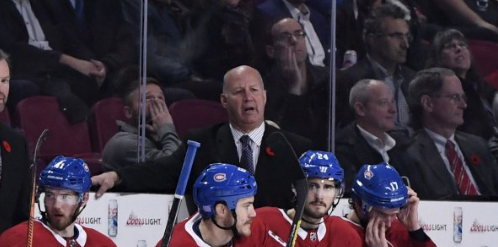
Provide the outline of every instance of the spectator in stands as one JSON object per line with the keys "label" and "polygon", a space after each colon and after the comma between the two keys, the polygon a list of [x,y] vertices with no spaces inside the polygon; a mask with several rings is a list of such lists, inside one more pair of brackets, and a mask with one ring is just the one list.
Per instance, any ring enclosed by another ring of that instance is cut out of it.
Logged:
{"label": "spectator in stands", "polygon": [[266,110],[266,115],[268,119],[274,121],[284,130],[298,134],[308,138],[312,140],[316,146],[326,150],[327,145],[328,121],[328,98],[329,93],[328,86],[329,81],[328,70],[322,67],[312,65],[307,58],[306,43],[305,41],[306,35],[301,24],[292,18],[285,18],[275,23],[271,31],[272,41],[267,45],[266,50],[267,54],[273,61],[268,73],[263,78],[267,82],[268,102]]}
{"label": "spectator in stands", "polygon": [[[158,79],[163,87],[185,89],[191,91],[197,98],[217,101],[221,92],[221,75],[219,80],[213,80],[204,74],[194,71],[194,67],[193,61],[198,55],[195,43],[205,45],[212,37],[198,37],[199,34],[193,30],[190,19],[193,15],[192,11],[182,4],[187,2],[156,0],[152,0],[148,2],[147,59],[148,71],[154,74],[154,77]],[[135,0],[122,0],[125,19],[132,30],[135,52],[138,56],[141,43],[140,14],[141,1]],[[210,49],[215,55],[208,56],[209,59],[215,59],[220,58],[220,54],[226,54],[215,50],[207,44],[203,49]],[[211,73],[218,73],[213,69],[219,65],[212,62],[208,67],[202,68]],[[219,45],[216,40],[211,42],[215,42],[218,48],[225,49]],[[116,85],[116,89],[122,86]]]}
{"label": "spectator in stands", "polygon": [[408,84],[413,76],[414,72],[410,69],[402,65],[406,61],[406,57],[410,42],[412,37],[407,23],[405,19],[405,13],[402,9],[395,5],[389,4],[384,4],[374,9],[371,16],[365,21],[363,35],[365,41],[367,53],[367,57],[351,67],[338,73],[337,84],[337,115],[337,125],[342,128],[352,122],[354,118],[352,109],[346,107],[349,101],[348,97],[351,89],[355,83],[362,79],[374,79],[385,82],[393,92],[395,105],[397,113],[395,116],[396,131],[401,131],[408,135],[407,125],[409,120],[408,106],[406,99]]}
{"label": "spectator in stands", "polygon": [[428,22],[439,25],[445,28],[451,27],[456,28],[463,32],[467,38],[493,41],[498,43],[498,6],[495,2],[489,1],[473,1],[451,0],[437,0],[433,1],[422,0],[417,1],[421,8],[421,11],[426,14]]}
{"label": "spectator in stands", "polygon": [[116,246],[111,239],[99,232],[93,229],[85,227],[75,223],[76,220],[88,203],[91,184],[90,173],[87,164],[81,159],[61,156],[57,156],[40,174],[38,185],[37,200],[41,199],[39,208],[42,216],[41,220],[33,219],[33,228],[29,229],[29,222],[26,221],[11,228],[3,233],[0,237],[0,246],[29,246],[28,234],[32,234],[32,240],[33,246],[107,246],[111,247]]}
{"label": "spectator in stands", "polygon": [[200,5],[193,9],[191,18],[193,39],[195,55],[193,63],[195,72],[202,78],[207,79],[212,79],[221,82],[226,71],[237,66],[244,65],[249,65],[252,63],[253,49],[252,39],[249,30],[249,24],[250,16],[240,6],[240,0],[203,0],[204,5]]}
{"label": "spectator in stands", "polygon": [[[190,80],[193,73],[189,65],[192,55],[192,51],[188,51],[190,45],[183,39],[183,35],[175,17],[171,4],[166,4],[167,1],[157,0],[150,0],[148,4],[147,55],[147,61],[148,69],[152,71],[158,75],[157,79],[167,85]],[[132,30],[134,47],[137,55],[140,47],[140,22],[141,14],[140,9],[141,1],[135,0],[123,0],[122,2],[125,20]]]}
{"label": "spectator in stands", "polygon": [[464,36],[460,31],[453,29],[449,29],[437,33],[431,45],[431,48],[427,63],[427,68],[436,67],[441,67],[453,70],[462,83],[462,86],[467,100],[466,102],[467,106],[464,112],[464,123],[458,127],[458,130],[482,137],[488,141],[494,133],[494,130],[497,126],[495,117],[492,108],[492,104],[493,100],[496,95],[496,90],[483,79],[477,72],[478,68],[473,65],[472,59],[472,55],[469,49],[468,44]]}
{"label": "spectator in stands", "polygon": [[100,78],[104,72],[103,68],[98,66],[90,61],[83,59],[87,51],[84,46],[63,27],[59,26],[55,20],[55,16],[59,14],[51,11],[47,7],[47,1],[22,1],[0,0],[0,48],[2,48],[12,56],[12,78],[29,80],[39,86],[42,94],[56,96],[61,106],[62,111],[71,123],[74,123],[85,120],[90,112],[89,108],[98,98],[98,87],[96,78]]}
{"label": "spectator in stands", "polygon": [[[124,110],[125,116],[129,119],[128,123],[117,120],[120,131],[113,136],[107,143],[102,154],[103,167],[105,171],[115,170],[129,165],[136,164],[139,150],[137,144],[139,143],[140,113],[140,84],[138,80],[138,72],[135,67],[128,67],[118,78],[122,81],[118,84],[124,86],[122,98],[124,105]],[[146,117],[146,129],[144,147],[146,162],[152,162],[162,157],[170,156],[178,148],[181,143],[177,134],[173,120],[169,112],[165,100],[164,94],[157,80],[153,78],[146,78],[146,100],[147,104],[145,113]]]}
{"label": "spectator in stands", "polygon": [[[259,189],[254,203],[255,207],[268,206],[275,206],[283,208],[291,208],[294,195],[291,188],[291,183],[304,178],[300,167],[291,166],[284,160],[294,154],[288,152],[284,142],[271,142],[269,138],[271,133],[279,131],[264,122],[264,110],[266,103],[266,93],[261,76],[256,70],[248,66],[239,66],[226,73],[224,83],[224,91],[220,98],[222,104],[227,110],[229,117],[229,123],[223,123],[188,133],[184,140],[194,140],[202,144],[197,152],[186,191],[192,191],[193,178],[197,178],[208,163],[224,162],[246,167],[254,172]],[[184,141],[178,150],[170,156],[159,159],[155,163],[138,166],[129,166],[113,172],[108,172],[93,178],[93,184],[101,186],[97,194],[98,198],[107,190],[120,183],[126,189],[135,191],[139,190],[144,191],[158,190],[172,193],[176,187],[187,148],[186,141]],[[303,137],[283,132],[296,153],[300,154],[311,148],[311,142]],[[283,150],[279,154],[276,150]]]}
{"label": "spectator in stands", "polygon": [[455,195],[498,195],[498,165],[489,150],[486,141],[477,136],[458,131],[457,128],[464,123],[464,111],[467,106],[466,97],[460,81],[452,70],[441,68],[431,68],[419,72],[410,84],[409,91],[413,125],[416,131],[415,142],[408,150],[414,164],[406,167],[408,174],[419,174],[423,180],[411,178],[411,185],[416,188],[421,198],[437,199],[449,197]]}
{"label": "spectator in stands", "polygon": [[436,245],[424,231],[419,222],[418,215],[418,207],[420,200],[417,195],[412,189],[405,186],[401,178],[395,169],[391,166],[385,163],[381,163],[376,165],[365,164],[358,172],[353,183],[353,194],[349,204],[353,210],[346,217],[356,224],[349,224],[365,241],[366,246],[406,246],[435,247]]}
{"label": "spectator in stands", "polygon": [[405,14],[405,20],[407,20],[413,38],[410,42],[410,49],[408,50],[407,59],[405,65],[415,70],[423,69],[425,60],[426,48],[421,41],[421,34],[427,33],[426,29],[432,30],[433,26],[427,23],[425,17],[418,8],[417,1],[405,0],[357,0],[353,1],[345,1],[343,5],[338,5],[337,10],[337,41],[337,49],[338,67],[344,68],[343,59],[344,55],[347,50],[352,50],[356,51],[358,61],[366,57],[365,45],[363,37],[364,22],[369,16],[372,10],[385,3],[395,4],[404,10]]}
{"label": "spectator in stands", "polygon": [[[271,43],[271,37],[266,34],[272,27],[273,23],[284,18],[292,18],[298,21],[303,27],[306,34],[305,38],[309,62],[316,66],[325,66],[328,62],[327,57],[328,57],[330,42],[330,22],[316,10],[306,5],[306,0],[269,0],[256,7],[251,25],[251,31],[255,45],[255,49],[257,53],[264,51],[265,44]],[[259,66],[263,69],[266,63],[264,60],[264,54],[257,54],[256,58]]]}
{"label": "spectator in stands", "polygon": [[394,96],[391,90],[384,82],[370,79],[362,79],[351,90],[349,99],[350,107],[354,110],[356,122],[351,123],[343,129],[339,131],[336,137],[336,152],[337,158],[345,170],[346,191],[350,192],[351,187],[355,175],[364,164],[376,164],[382,162],[390,164],[396,167],[409,166],[410,162],[406,155],[406,149],[410,146],[411,140],[405,136],[398,133],[387,134],[387,132],[395,128],[395,118],[396,112]]}
{"label": "spectator in stands", "polygon": [[[0,141],[2,142],[0,158],[0,220],[0,234],[7,229],[29,218],[29,204],[31,189],[31,180],[30,175],[28,150],[26,141],[23,136],[16,131],[9,127],[4,123],[0,122]],[[4,111],[9,94],[10,72],[8,61],[8,56],[0,49],[0,111]]]}
{"label": "spectator in stands", "polygon": [[101,96],[110,96],[112,92],[110,84],[117,72],[123,67],[132,63],[133,55],[133,49],[130,28],[125,24],[120,0],[101,1],[97,0],[72,0],[74,1],[47,0],[46,7],[51,9],[52,13],[58,13],[55,16],[58,25],[65,26],[67,30],[72,31],[74,36],[87,48],[84,59],[92,62],[102,73],[96,76],[99,86]]}

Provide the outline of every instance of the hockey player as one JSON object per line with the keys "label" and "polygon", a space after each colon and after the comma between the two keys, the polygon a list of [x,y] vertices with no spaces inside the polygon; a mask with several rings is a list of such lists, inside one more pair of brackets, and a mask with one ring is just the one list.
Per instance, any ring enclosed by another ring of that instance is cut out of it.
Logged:
{"label": "hockey player", "polygon": [[[266,236],[255,236],[251,231],[251,225],[252,221],[256,215],[253,203],[257,188],[256,182],[253,176],[246,170],[229,164],[215,163],[206,168],[197,179],[194,185],[194,190],[193,194],[195,202],[198,207],[198,212],[186,220],[176,225],[173,231],[169,247],[195,247],[199,246],[203,247],[212,246],[240,246],[238,242],[244,242],[243,246],[273,246],[266,240]],[[260,233],[266,233],[266,229],[261,229]],[[161,246],[161,240],[156,246]]]}
{"label": "hockey player", "polygon": [[[352,228],[348,226],[349,222],[337,216],[329,216],[329,214],[338,203],[342,195],[344,172],[333,153],[321,151],[307,151],[300,157],[299,162],[308,180],[309,189],[303,215],[302,220],[296,241],[296,246],[320,246],[335,247],[362,246],[363,241]],[[257,214],[256,220],[253,223],[253,228],[263,229],[257,223],[262,222],[281,239],[287,240],[289,236],[296,209],[292,209],[286,210],[273,207],[264,207],[256,210]],[[278,246],[286,246],[284,242]]]}
{"label": "hockey player", "polygon": [[351,224],[350,227],[356,230],[359,236],[364,236],[366,246],[373,247],[417,247],[436,246],[432,241],[425,233],[421,227],[418,220],[418,209],[419,199],[414,191],[404,185],[402,180],[397,171],[391,166],[385,163],[381,163],[377,165],[364,165],[357,174],[352,187],[353,194],[350,203],[353,210],[347,217],[356,225]]}
{"label": "hockey player", "polygon": [[[37,196],[37,200],[42,197],[44,201],[37,204],[43,219],[34,221],[33,234],[33,246],[49,246],[53,247],[60,246],[80,247],[91,246],[100,246],[111,247],[116,246],[113,241],[95,230],[80,225],[75,223],[76,218],[86,206],[89,198],[89,192],[91,184],[89,168],[83,160],[71,157],[57,156],[41,173],[39,178]],[[0,237],[0,246],[18,247],[27,246],[28,220],[5,231]]]}

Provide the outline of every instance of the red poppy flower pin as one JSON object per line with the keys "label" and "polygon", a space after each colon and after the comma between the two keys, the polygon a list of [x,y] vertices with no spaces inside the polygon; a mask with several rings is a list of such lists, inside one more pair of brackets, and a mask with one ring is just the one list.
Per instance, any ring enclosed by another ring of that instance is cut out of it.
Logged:
{"label": "red poppy flower pin", "polygon": [[275,154],[271,149],[270,147],[267,147],[266,150],[267,155],[273,157],[275,156]]}
{"label": "red poppy flower pin", "polygon": [[472,155],[471,154],[470,159],[473,165],[479,165],[480,163],[480,158],[476,155]]}
{"label": "red poppy flower pin", "polygon": [[5,141],[3,141],[3,146],[6,151],[6,152],[10,153],[11,151],[11,147],[9,143]]}

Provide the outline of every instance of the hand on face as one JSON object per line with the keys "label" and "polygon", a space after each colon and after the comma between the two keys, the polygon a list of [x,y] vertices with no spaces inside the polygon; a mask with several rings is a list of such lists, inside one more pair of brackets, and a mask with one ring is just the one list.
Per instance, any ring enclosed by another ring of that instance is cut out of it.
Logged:
{"label": "hand on face", "polygon": [[283,46],[279,47],[282,49],[281,55],[276,57],[278,67],[280,71],[281,76],[285,79],[288,84],[289,92],[295,94],[299,95],[301,90],[302,82],[303,78],[296,59],[296,54],[294,50],[293,51],[294,47],[290,46]]}
{"label": "hand on face", "polygon": [[367,246],[372,247],[388,247],[388,244],[385,235],[386,229],[387,231],[386,221],[384,217],[379,214],[374,210],[372,210],[371,213],[371,217],[367,226],[365,233],[365,242]]}
{"label": "hand on face", "polygon": [[151,99],[147,99],[147,105],[149,112],[149,116],[151,125],[148,125],[148,130],[155,134],[157,134],[160,128],[166,124],[173,124],[173,120],[171,116],[164,100],[163,99],[155,98],[149,98]]}

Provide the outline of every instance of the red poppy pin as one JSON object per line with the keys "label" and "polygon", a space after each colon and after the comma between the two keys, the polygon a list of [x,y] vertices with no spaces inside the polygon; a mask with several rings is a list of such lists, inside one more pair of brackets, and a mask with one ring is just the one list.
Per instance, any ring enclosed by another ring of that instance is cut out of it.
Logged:
{"label": "red poppy pin", "polygon": [[10,153],[11,151],[11,147],[9,143],[5,141],[3,141],[3,146],[6,151],[6,152]]}
{"label": "red poppy pin", "polygon": [[470,159],[473,165],[479,165],[480,163],[480,159],[479,157],[475,155],[471,155]]}
{"label": "red poppy pin", "polygon": [[267,155],[273,157],[275,156],[275,154],[271,149],[270,147],[267,147],[266,150]]}

